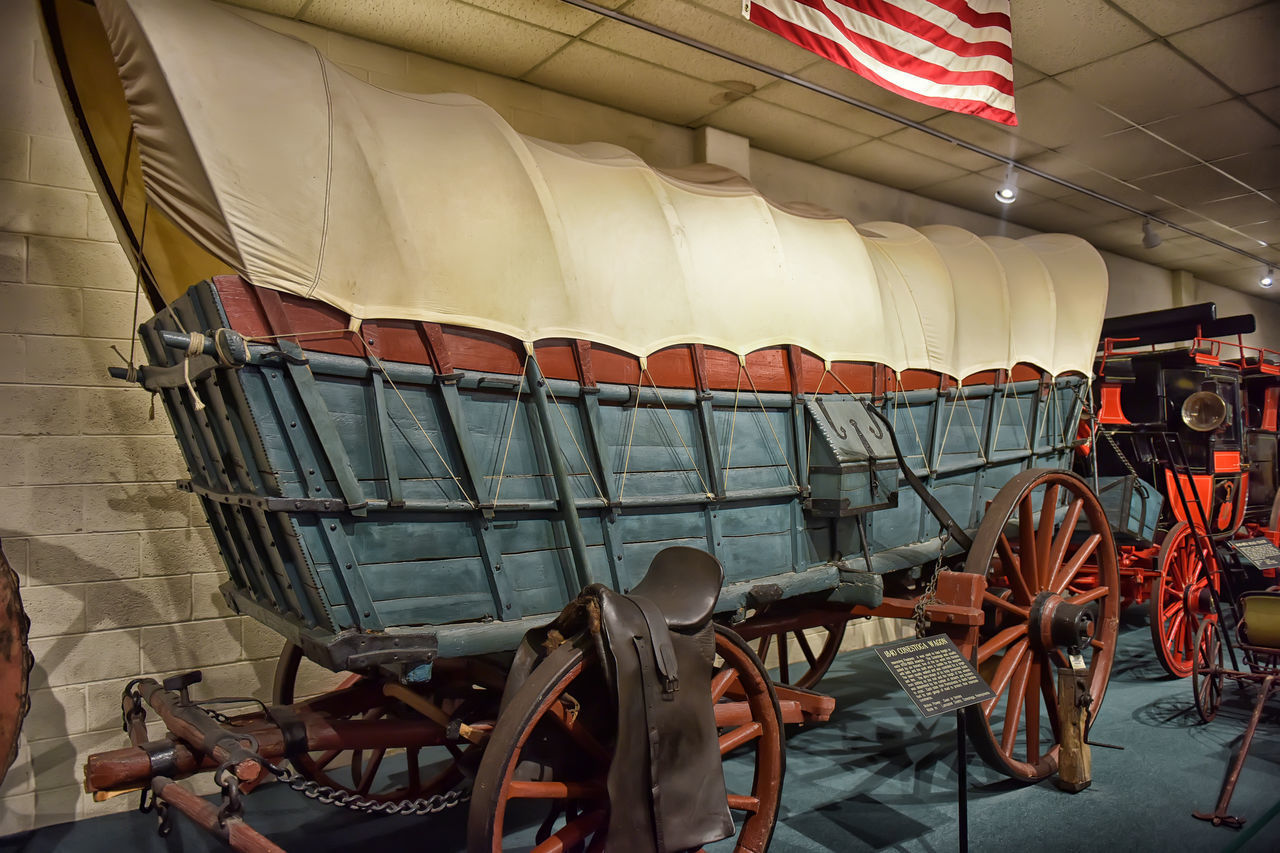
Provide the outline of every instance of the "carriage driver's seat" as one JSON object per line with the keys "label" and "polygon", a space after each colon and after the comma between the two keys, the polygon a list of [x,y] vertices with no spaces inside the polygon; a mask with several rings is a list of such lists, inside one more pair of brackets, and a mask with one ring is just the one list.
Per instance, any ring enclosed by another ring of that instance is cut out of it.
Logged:
{"label": "carriage driver's seat", "polygon": [[1280,591],[1250,591],[1240,596],[1243,616],[1240,628],[1241,640],[1251,646],[1280,650]]}
{"label": "carriage driver's seat", "polygon": [[713,612],[722,586],[724,574],[722,565],[716,557],[704,550],[686,546],[670,546],[659,552],[652,561],[643,579],[631,591],[631,595],[647,598],[658,606],[671,630],[686,632],[704,625]]}

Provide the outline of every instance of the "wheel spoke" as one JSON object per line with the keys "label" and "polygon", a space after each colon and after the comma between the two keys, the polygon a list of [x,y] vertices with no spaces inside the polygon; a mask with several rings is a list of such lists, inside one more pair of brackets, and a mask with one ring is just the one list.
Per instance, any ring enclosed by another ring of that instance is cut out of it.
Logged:
{"label": "wheel spoke", "polygon": [[595,810],[576,817],[568,821],[565,825],[546,840],[532,848],[532,853],[561,853],[581,846],[591,834],[596,832],[604,826],[608,814],[602,810]]}
{"label": "wheel spoke", "polygon": [[817,665],[816,657],[811,647],[805,632],[803,630],[794,632],[802,652],[811,669]]}
{"label": "wheel spoke", "polygon": [[759,811],[760,805],[760,801],[758,797],[743,795],[729,794],[727,798],[729,808],[733,810],[755,813]]}
{"label": "wheel spoke", "polygon": [[406,750],[406,758],[408,777],[407,791],[409,797],[416,797],[421,793],[421,789],[420,747],[411,747]]}
{"label": "wheel spoke", "polygon": [[1004,728],[1001,742],[1003,751],[1009,754],[1013,752],[1019,727],[1020,716],[1027,689],[1030,666],[1019,666],[1008,694],[1006,706],[1006,716],[1003,724]]}
{"label": "wheel spoke", "polygon": [[789,649],[785,634],[783,634],[778,644],[777,651],[778,655],[779,667],[780,683],[786,684],[790,684],[788,655]]}
{"label": "wheel spoke", "polygon": [[1080,571],[1085,562],[1093,556],[1101,540],[1101,535],[1096,533],[1089,536],[1080,547],[1055,575],[1050,584],[1049,588],[1053,593],[1061,594]]}
{"label": "wheel spoke", "polygon": [[[1026,746],[1028,763],[1035,764],[1040,758],[1040,694],[1036,689],[1026,690],[1025,698]],[[1026,668],[1027,672],[1026,681],[1033,683],[1040,683],[1041,664],[1033,653]]]}
{"label": "wheel spoke", "polygon": [[[1059,587],[1057,579],[1059,574],[1058,570],[1062,564],[1079,520],[1084,504],[1083,498],[1076,498],[1069,506],[1065,514],[1062,525],[1054,539],[1048,558],[1049,574],[1052,579],[1050,588],[1060,593],[1066,586],[1070,578],[1063,580]],[[1092,548],[1097,548],[1095,543]]]}
{"label": "wheel spoke", "polygon": [[1011,590],[1021,603],[1029,606],[1033,598],[1022,575],[1021,563],[1018,557],[1013,551],[1012,547],[1006,535],[1001,533],[997,541],[997,552],[1000,557],[1003,569],[1003,573],[1010,583]]}
{"label": "wheel spoke", "polygon": [[1104,599],[1112,592],[1111,587],[1103,585],[1099,585],[1093,589],[1071,597],[1069,600],[1071,604],[1081,605],[1089,603],[1093,601]]}
{"label": "wheel spoke", "polygon": [[985,716],[989,719],[1000,696],[1008,685],[1010,679],[1028,649],[1028,640],[1024,636],[1003,656],[991,681],[990,686],[995,696],[984,703],[983,708]]}
{"label": "wheel spoke", "polygon": [[711,694],[713,702],[718,702],[725,697],[730,688],[737,679],[738,674],[735,667],[727,666],[713,676],[711,684]]}
{"label": "wheel spoke", "polygon": [[[1019,525],[1020,543],[1019,554],[1021,574],[1028,590],[1039,591],[1041,587],[1037,562],[1035,516],[1032,494],[1029,490],[1019,503]],[[1029,604],[1032,596],[1029,592],[1028,599]]]}
{"label": "wheel spoke", "polygon": [[1051,576],[1052,565],[1049,559],[1055,524],[1056,507],[1059,490],[1057,483],[1047,486],[1043,497],[1039,521],[1037,526],[1036,539],[1037,588],[1043,589]]}
{"label": "wheel spoke", "polygon": [[996,595],[988,590],[984,590],[983,595],[983,600],[997,607],[1005,610],[1024,619],[1029,618],[1029,608],[1019,606],[1002,597]]}
{"label": "wheel spoke", "polygon": [[605,749],[581,721],[578,713],[570,714],[563,702],[556,701],[547,710],[547,715],[556,721],[559,725],[575,742],[600,763],[607,766],[611,760],[611,753]]}
{"label": "wheel spoke", "polygon": [[314,762],[316,770],[322,770],[328,766],[343,750],[339,749],[333,749],[322,753],[321,757]]}
{"label": "wheel spoke", "polygon": [[1009,646],[1020,638],[1025,638],[1027,631],[1027,625],[1023,623],[1006,628],[984,643],[980,645],[977,658],[978,665],[982,664],[997,652]]}
{"label": "wheel spoke", "polygon": [[720,753],[723,755],[763,735],[763,728],[761,724],[754,721],[748,724],[740,726],[720,736],[719,741]]}
{"label": "wheel spoke", "polygon": [[607,791],[601,781],[577,782],[512,780],[507,787],[507,796],[511,799],[575,799],[586,800],[607,798]]}
{"label": "wheel spoke", "polygon": [[[362,795],[368,796],[383,758],[386,752],[385,747],[374,751],[372,756],[359,781],[356,791]],[[353,767],[358,766],[353,762]]]}

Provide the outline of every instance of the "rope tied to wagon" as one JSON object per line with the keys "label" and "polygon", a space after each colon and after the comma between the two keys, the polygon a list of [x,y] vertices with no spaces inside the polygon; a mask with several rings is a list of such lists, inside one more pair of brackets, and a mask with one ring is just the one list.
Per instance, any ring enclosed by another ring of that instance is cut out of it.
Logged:
{"label": "rope tied to wagon", "polygon": [[[657,392],[657,384],[647,367],[647,358],[639,357],[640,371],[639,382],[636,388],[635,400],[624,459],[624,466],[620,483],[618,499],[620,503],[624,493],[629,471],[629,464],[645,377],[649,377],[651,387]],[[708,486],[697,463],[696,458],[675,421],[663,395],[656,393],[659,402],[666,413],[669,421],[689,460],[692,469],[699,481],[703,492],[709,500],[715,500],[715,495]]]}
{"label": "rope tied to wagon", "polygon": [[727,481],[732,456],[734,432],[742,377],[745,374],[754,396],[780,452],[792,485],[798,492],[801,490],[799,484],[778,434],[768,416],[768,412],[763,403],[761,396],[747,367],[745,355],[739,355],[739,365],[729,440],[729,445],[723,475],[723,480],[726,491],[728,486]]}

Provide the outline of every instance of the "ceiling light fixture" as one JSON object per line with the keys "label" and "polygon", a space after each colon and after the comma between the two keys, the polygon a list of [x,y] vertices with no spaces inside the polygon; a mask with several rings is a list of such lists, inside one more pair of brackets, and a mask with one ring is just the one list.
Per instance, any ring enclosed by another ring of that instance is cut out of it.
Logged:
{"label": "ceiling light fixture", "polygon": [[1142,231],[1143,235],[1142,240],[1143,247],[1147,249],[1153,249],[1162,244],[1162,237],[1154,231],[1151,220],[1148,218],[1143,221]]}
{"label": "ceiling light fixture", "polygon": [[1017,200],[1016,175],[1011,167],[1007,168],[1004,181],[1000,187],[995,191],[994,196],[997,201],[1004,205],[1009,205],[1013,203]]}
{"label": "ceiling light fixture", "polygon": [[1274,268],[1268,267],[1266,274],[1259,280],[1260,287],[1269,288],[1274,284]]}

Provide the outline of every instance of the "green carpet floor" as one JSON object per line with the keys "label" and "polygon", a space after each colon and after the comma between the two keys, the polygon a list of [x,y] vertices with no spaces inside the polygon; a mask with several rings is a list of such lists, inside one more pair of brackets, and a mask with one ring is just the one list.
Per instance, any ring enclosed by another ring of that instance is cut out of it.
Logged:
{"label": "green carpet floor", "polygon": [[[1271,701],[1230,808],[1250,820],[1241,831],[1214,826],[1191,817],[1192,810],[1212,811],[1232,751],[1239,743],[1253,705],[1253,692],[1243,695],[1228,686],[1222,711],[1212,724],[1201,725],[1191,703],[1190,681],[1168,681],[1154,658],[1144,620],[1134,613],[1134,620],[1123,629],[1109,691],[1092,739],[1125,747],[1121,750],[1093,749],[1093,786],[1075,795],[1060,792],[1049,782],[1024,787],[997,776],[972,755],[968,763],[969,847],[975,851],[1091,851],[1125,853],[1145,851],[1280,851],[1280,698]],[[929,853],[958,850],[954,715],[924,721],[870,650],[842,654],[820,687],[838,700],[832,721],[789,733],[782,815],[771,851],[855,851],[888,850]],[[280,786],[268,786],[247,799],[247,819],[280,845],[297,853],[361,850],[450,852],[464,850],[465,813],[461,810],[427,818],[393,817],[363,818],[312,802]],[[167,842],[154,835],[154,817],[122,813],[0,839],[0,851],[75,853],[79,851],[176,851],[198,853],[221,848],[183,820]]]}

